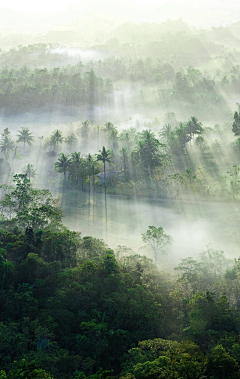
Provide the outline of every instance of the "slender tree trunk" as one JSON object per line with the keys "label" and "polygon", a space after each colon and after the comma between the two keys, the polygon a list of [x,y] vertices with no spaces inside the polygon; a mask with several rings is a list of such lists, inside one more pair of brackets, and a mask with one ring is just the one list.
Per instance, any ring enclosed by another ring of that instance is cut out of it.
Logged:
{"label": "slender tree trunk", "polygon": [[105,160],[104,163],[104,180],[105,192],[106,190],[106,173],[105,164]]}

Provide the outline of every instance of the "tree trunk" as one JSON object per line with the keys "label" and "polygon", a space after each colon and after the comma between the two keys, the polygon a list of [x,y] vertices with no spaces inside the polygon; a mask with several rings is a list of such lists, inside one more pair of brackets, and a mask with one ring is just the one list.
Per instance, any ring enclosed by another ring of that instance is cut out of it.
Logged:
{"label": "tree trunk", "polygon": [[104,164],[104,181],[105,191],[106,189],[106,174],[105,165],[105,161]]}

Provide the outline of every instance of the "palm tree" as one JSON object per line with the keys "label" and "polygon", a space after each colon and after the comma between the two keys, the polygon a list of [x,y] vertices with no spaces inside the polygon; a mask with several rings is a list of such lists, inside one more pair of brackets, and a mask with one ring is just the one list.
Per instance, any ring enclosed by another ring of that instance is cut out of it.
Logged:
{"label": "palm tree", "polygon": [[113,128],[114,130],[114,125],[110,122],[105,123],[104,125],[106,129],[104,129],[108,132],[110,132]]}
{"label": "palm tree", "polygon": [[69,144],[68,145],[72,147],[72,146],[76,145],[77,141],[77,139],[75,135],[73,134],[69,135],[69,136],[65,138],[65,143]]}
{"label": "palm tree", "polygon": [[32,146],[32,143],[34,140],[32,133],[28,130],[30,129],[26,127],[22,127],[21,130],[18,131],[19,134],[17,135],[18,139],[17,138],[17,143],[23,143],[24,145],[24,149],[25,151],[25,146],[26,142],[29,146]]}
{"label": "palm tree", "polygon": [[63,171],[64,176],[64,180],[66,180],[66,174],[68,167],[69,169],[70,164],[70,160],[66,154],[62,153],[61,153],[58,160],[55,164],[55,170],[62,173]]}
{"label": "palm tree", "polygon": [[36,174],[36,169],[35,171],[34,166],[33,164],[29,164],[23,168],[23,174],[27,175],[27,176],[30,182],[31,179],[32,178],[30,177],[35,178]]}
{"label": "palm tree", "polygon": [[57,147],[58,145],[63,143],[64,139],[61,131],[59,130],[57,130],[53,132],[50,138],[50,143],[53,147]]}
{"label": "palm tree", "polygon": [[91,121],[87,120],[83,122],[82,123],[81,134],[82,138],[82,142],[85,147],[87,147],[88,143],[89,131],[89,126],[90,122]]}
{"label": "palm tree", "polygon": [[92,169],[93,159],[92,155],[90,154],[88,154],[87,159],[88,172],[89,182],[89,194],[90,192],[90,177]]}
{"label": "palm tree", "polygon": [[108,137],[110,141],[112,149],[113,148],[116,146],[117,142],[117,140],[118,132],[116,128],[112,128],[108,133]]}
{"label": "palm tree", "polygon": [[1,139],[0,143],[1,151],[5,156],[7,158],[9,156],[10,152],[14,150],[14,142],[10,136],[8,135],[4,135]]}
{"label": "palm tree", "polygon": [[155,136],[154,133],[149,130],[144,130],[141,134],[139,140],[135,149],[132,153],[132,157],[137,165],[140,163],[144,169],[146,174],[153,180],[154,174],[154,169],[162,165],[162,160],[164,157],[160,152],[160,147],[164,147]]}
{"label": "palm tree", "polygon": [[201,122],[200,123],[196,117],[191,117],[188,122],[187,124],[189,135],[190,133],[190,141],[193,137],[194,140],[194,135],[196,134],[198,135],[202,133],[203,132],[203,128]]}
{"label": "palm tree", "polygon": [[110,150],[105,150],[107,149],[103,146],[102,150],[99,150],[99,153],[97,155],[97,161],[101,161],[103,162],[104,170],[104,181],[105,191],[106,189],[106,162],[112,164],[111,159],[111,154]]}
{"label": "palm tree", "polygon": [[[83,177],[83,159],[80,152],[75,152],[71,154],[70,162],[70,166],[69,169],[71,178],[75,183],[79,184],[79,178],[82,177]],[[83,186],[83,179],[82,181],[82,188]]]}
{"label": "palm tree", "polygon": [[167,124],[163,126],[159,134],[160,138],[166,143],[167,143],[170,137],[172,132],[172,128],[170,124]]}
{"label": "palm tree", "polygon": [[124,147],[122,147],[122,149],[120,151],[122,155],[122,160],[121,158],[122,163],[122,167],[124,172],[125,177],[128,179],[129,175],[128,168],[128,158],[127,149]]}

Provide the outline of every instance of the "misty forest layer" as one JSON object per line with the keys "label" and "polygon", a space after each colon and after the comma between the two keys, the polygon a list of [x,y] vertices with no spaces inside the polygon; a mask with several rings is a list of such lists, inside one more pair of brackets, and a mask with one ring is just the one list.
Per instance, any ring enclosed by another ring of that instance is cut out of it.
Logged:
{"label": "misty forest layer", "polygon": [[137,379],[234,379],[240,378],[240,262],[239,258],[240,152],[240,53],[239,24],[205,30],[190,26],[180,20],[159,24],[124,24],[99,36],[98,40],[79,41],[80,31],[60,31],[26,38],[26,45],[14,46],[15,36],[0,41],[0,149],[0,379],[102,379],[106,378]]}

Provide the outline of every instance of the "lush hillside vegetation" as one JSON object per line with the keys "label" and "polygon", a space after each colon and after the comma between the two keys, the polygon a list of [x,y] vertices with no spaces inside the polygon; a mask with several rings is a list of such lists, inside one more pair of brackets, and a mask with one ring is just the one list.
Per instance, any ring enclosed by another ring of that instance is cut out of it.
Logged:
{"label": "lush hillside vegetation", "polygon": [[[71,30],[53,30],[44,35],[26,37],[32,44],[7,49],[8,42],[0,38],[0,121],[0,379],[235,379],[240,378],[240,260],[239,256],[240,146],[240,55],[239,24],[205,30],[194,28],[182,20],[161,23],[123,24],[88,39],[76,27]],[[204,251],[198,247],[212,232],[217,246],[208,245]],[[190,245],[182,245],[194,230]],[[155,221],[143,226],[142,219]],[[109,229],[115,237],[108,241]],[[210,231],[206,237],[205,220]],[[163,223],[157,221],[161,211]],[[223,241],[225,253],[218,244]]]}

